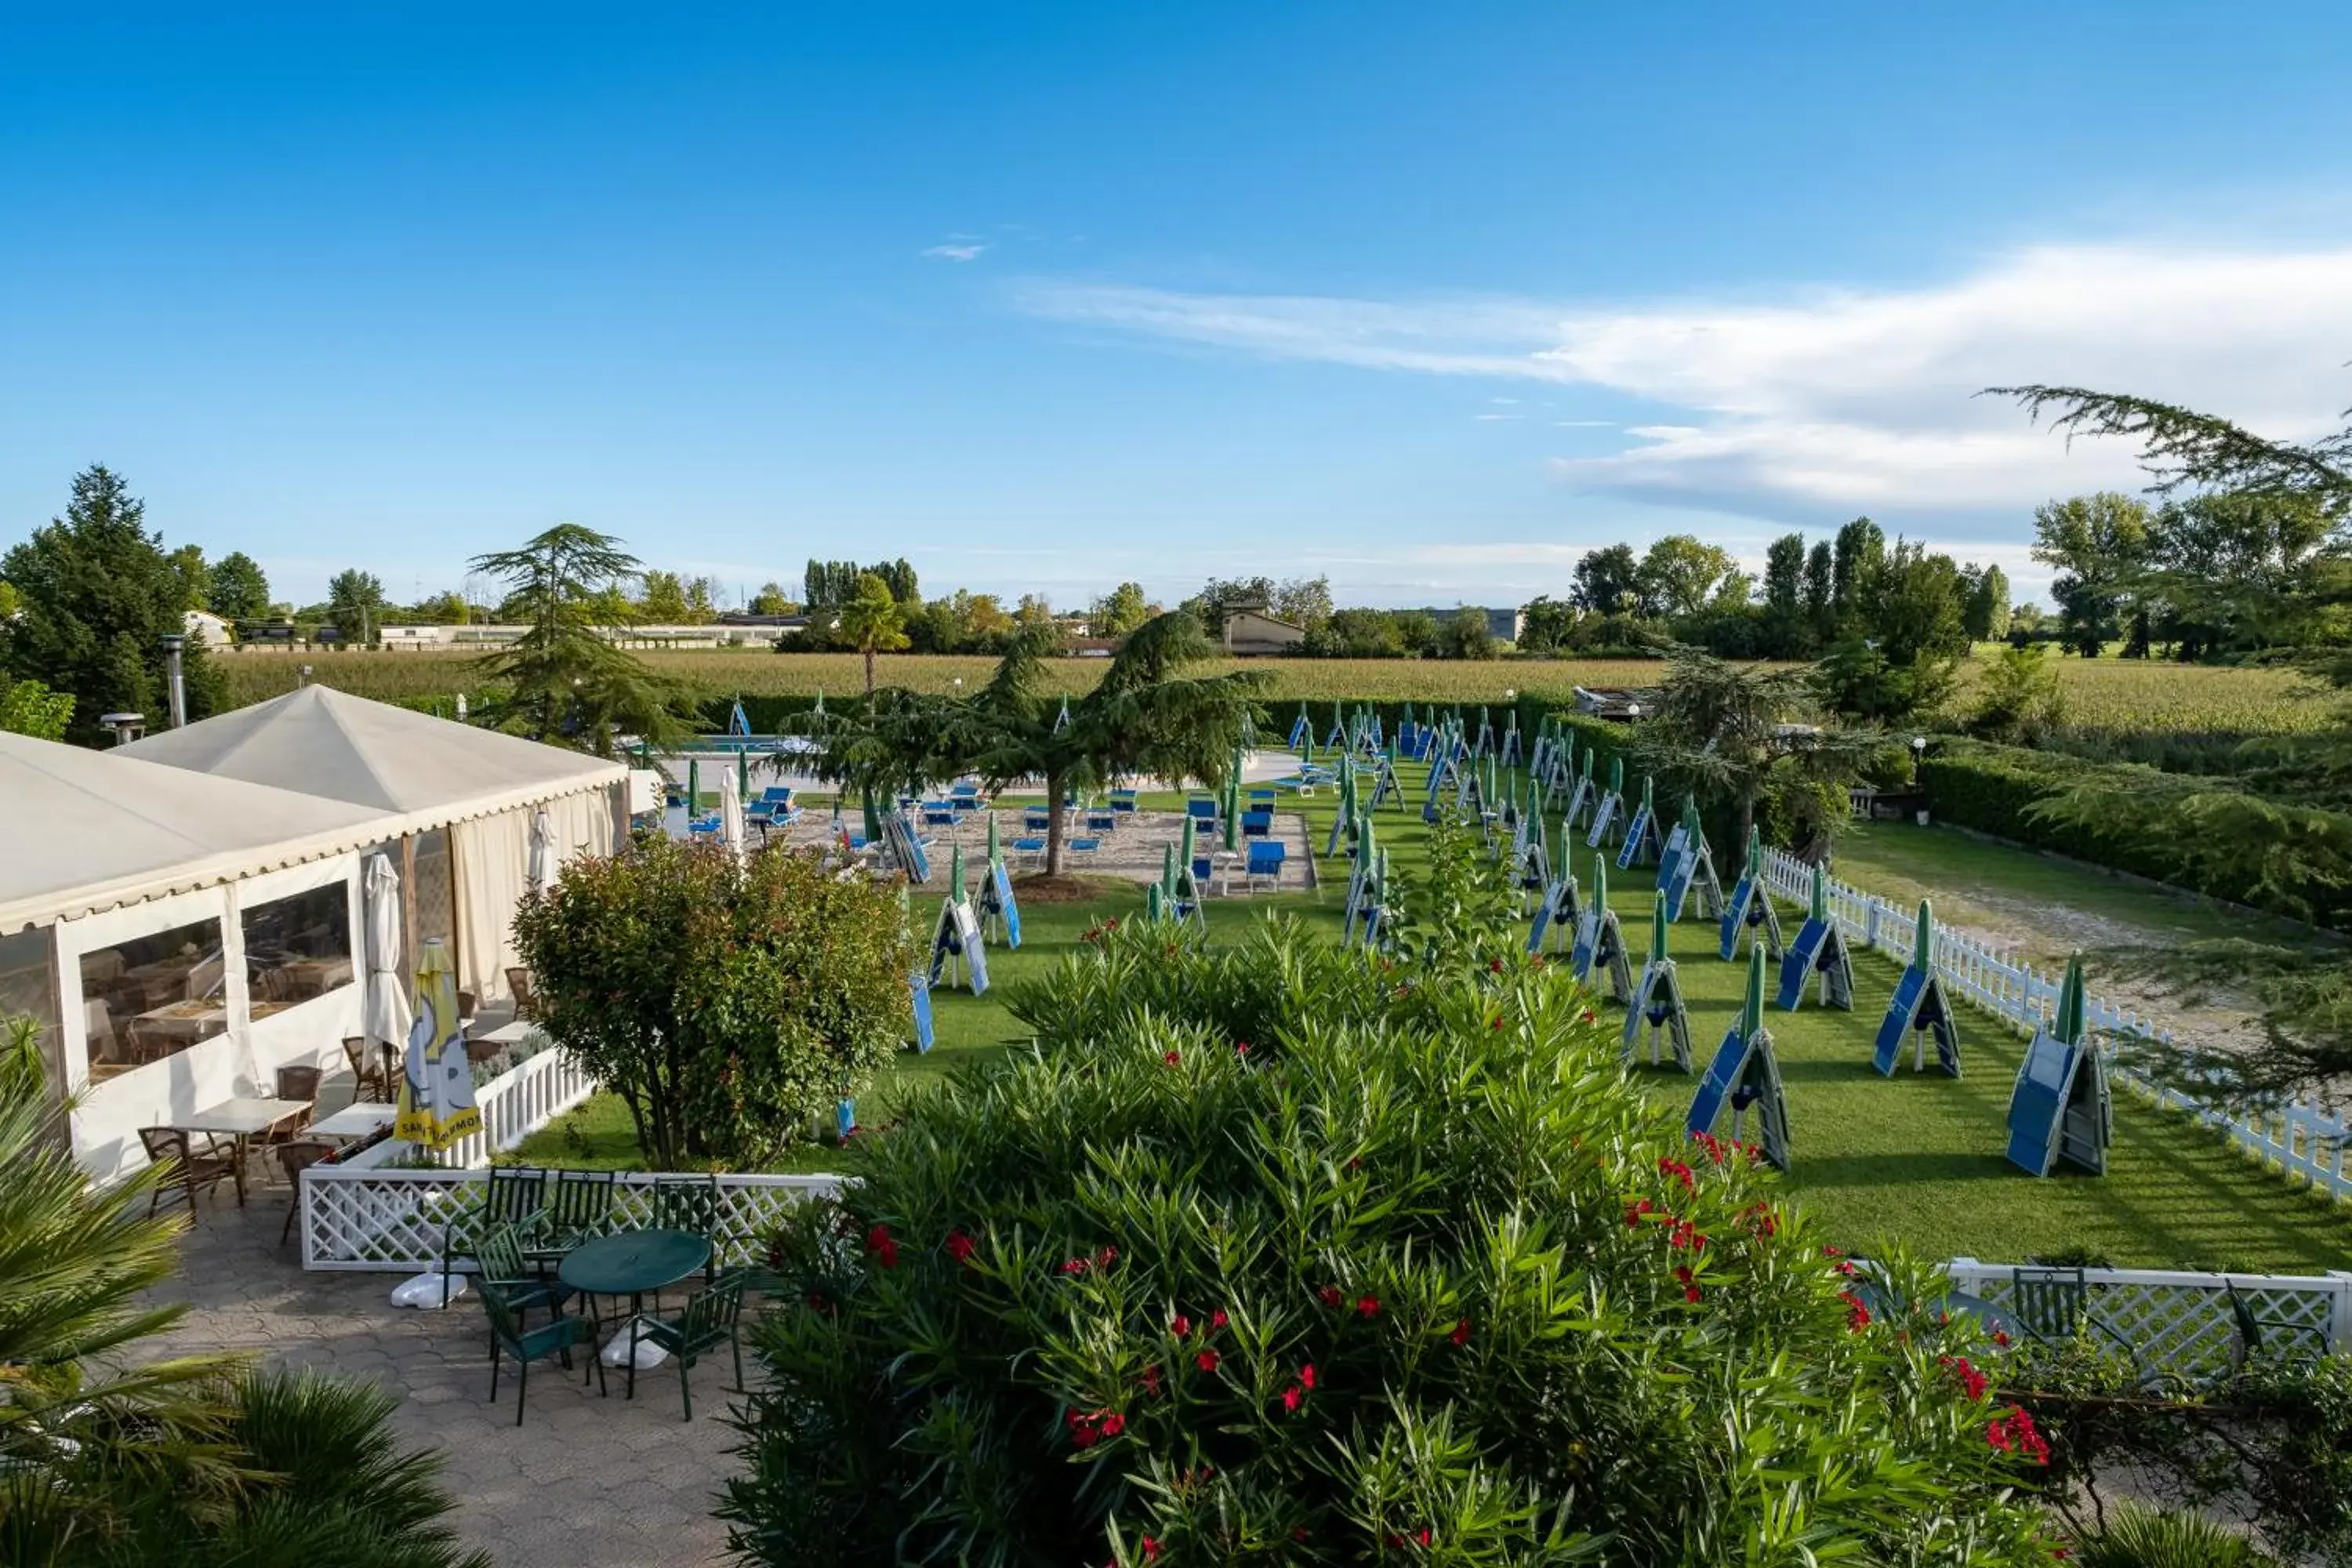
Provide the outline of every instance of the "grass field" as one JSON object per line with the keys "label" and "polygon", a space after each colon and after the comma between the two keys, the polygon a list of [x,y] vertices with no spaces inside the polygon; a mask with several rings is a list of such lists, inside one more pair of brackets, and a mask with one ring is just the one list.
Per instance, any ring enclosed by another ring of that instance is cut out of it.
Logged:
{"label": "grass field", "polygon": [[[2103,1178],[2029,1179],[2003,1159],[2005,1108],[2022,1044],[1985,1016],[1963,1012],[1963,1079],[1908,1073],[1883,1080],[1870,1067],[1870,1041],[1896,973],[1890,963],[1865,956],[1857,968],[1858,1012],[1773,1013],[1769,1020],[1790,1098],[1794,1157],[1789,1189],[1836,1235],[1863,1247],[1891,1237],[1934,1255],[2014,1261],[2077,1248],[2124,1265],[2309,1272],[2352,1266],[2352,1215],[2289,1184],[2184,1120],[2119,1093],[2110,1173]],[[937,1000],[940,1048],[927,1058],[908,1057],[859,1106],[863,1121],[886,1121],[902,1098],[959,1060],[977,1060],[1015,1046],[1026,1034],[998,1000],[943,992]],[[1710,1051],[1735,1015],[1744,969],[1715,958],[1713,928],[1692,920],[1675,931],[1696,1052]],[[1096,902],[1025,910],[1024,951],[992,954],[991,972],[1000,984],[1066,957],[1093,918],[1138,908],[1137,892],[1122,889]],[[624,1114],[605,1098],[531,1139],[517,1155],[527,1162],[634,1163]],[[1209,906],[1213,940],[1274,907],[1297,910],[1336,936],[1344,875],[1328,867],[1321,894]],[[1651,889],[1646,873],[1612,873],[1612,900],[1631,931],[1646,929]],[[1410,868],[1422,856],[1423,831],[1416,812],[1384,817],[1381,829],[1394,863]],[[1643,1069],[1643,1089],[1677,1110],[1688,1100],[1689,1079]],[[1327,797],[1303,802],[1319,846],[1334,804]],[[788,1168],[825,1169],[830,1151],[809,1148]]]}
{"label": "grass field", "polygon": [[[2300,731],[2328,721],[2330,702],[2293,672],[2266,668],[2230,668],[2065,656],[2056,660],[2067,698],[2066,723],[2097,731]],[[1576,686],[1653,685],[1664,669],[1657,661],[1511,659],[1479,662],[1276,658],[1212,663],[1210,669],[1252,668],[1269,678],[1268,705],[1335,700],[1502,702],[1507,689],[1569,701]],[[236,707],[291,690],[305,663],[320,683],[378,699],[448,698],[482,689],[472,655],[357,652],[300,654],[238,653],[217,656]],[[714,651],[649,652],[647,662],[701,697],[852,694],[863,689],[863,663],[856,654]],[[957,679],[972,689],[994,668],[992,658],[887,654],[878,660],[877,681],[933,692],[947,692]],[[1055,668],[1072,693],[1092,689],[1108,661],[1071,658]],[[1979,659],[1963,678],[1964,692]]]}

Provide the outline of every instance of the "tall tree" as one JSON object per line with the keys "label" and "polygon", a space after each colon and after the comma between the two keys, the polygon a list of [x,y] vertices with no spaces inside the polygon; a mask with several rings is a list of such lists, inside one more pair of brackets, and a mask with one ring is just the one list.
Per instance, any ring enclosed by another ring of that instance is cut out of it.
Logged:
{"label": "tall tree", "polygon": [[1088,624],[1093,635],[1102,637],[1118,637],[1127,635],[1150,618],[1150,612],[1144,591],[1139,584],[1130,581],[1119,583],[1109,594],[1097,597],[1090,607]]}
{"label": "tall tree", "polygon": [[641,591],[636,602],[637,614],[645,622],[657,626],[676,626],[688,623],[690,613],[684,585],[677,573],[649,568],[642,574]]}
{"label": "tall tree", "polygon": [[1963,626],[1972,641],[2002,640],[2008,637],[2011,616],[2009,581],[1999,564],[1990,564],[1980,569],[1969,565],[1962,574],[1968,590],[1963,609]]}
{"label": "tall tree", "polygon": [[1277,585],[1271,603],[1271,612],[1276,616],[1311,632],[1328,621],[1334,609],[1328,576],[1318,574],[1315,577],[1286,579]]}
{"label": "tall tree", "polygon": [[839,628],[843,637],[863,656],[866,690],[870,697],[875,690],[876,658],[878,652],[898,650],[908,646],[905,614],[884,578],[874,573],[861,574],[852,596],[839,606]]}
{"label": "tall tree", "polygon": [[328,613],[347,643],[370,643],[383,621],[386,602],[382,582],[375,574],[353,568],[337,574],[329,584]]}
{"label": "tall tree", "polygon": [[1856,614],[1868,599],[1874,580],[1884,561],[1885,541],[1882,530],[1868,517],[1860,517],[1843,525],[1836,535],[1832,550],[1832,613],[1841,622]]}
{"label": "tall tree", "polygon": [[1618,543],[1585,552],[1574,569],[1570,599],[1578,607],[1605,616],[1633,613],[1637,609],[1642,595],[1641,563],[1629,544]]}
{"label": "tall tree", "polygon": [[1460,606],[1440,627],[1438,641],[1442,657],[1469,660],[1491,659],[1496,657],[1496,646],[1488,616],[1481,606]]}
{"label": "tall tree", "polygon": [[640,565],[615,537],[565,522],[545,531],[517,549],[476,557],[470,569],[502,581],[508,586],[507,604],[527,626],[521,637],[478,661],[482,673],[509,689],[490,704],[486,718],[494,725],[537,740],[612,756],[624,734],[634,735],[658,748],[674,744],[689,731],[677,688],[600,633],[597,605],[611,584],[636,574]]}
{"label": "tall tree", "polygon": [[1263,575],[1239,579],[1211,578],[1199,594],[1182,602],[1179,608],[1191,615],[1211,637],[1221,635],[1227,614],[1237,607],[1253,606],[1270,612],[1277,595],[1277,585],[1272,578]]}
{"label": "tall tree", "polygon": [[2147,563],[2150,510],[2143,501],[2114,491],[2050,502],[2036,510],[2034,560],[2058,569],[2052,586],[2068,644],[2085,658],[2097,658],[2105,642],[2118,635],[2130,585]]}
{"label": "tall tree", "polygon": [[1545,652],[1561,649],[1569,647],[1576,624],[1576,610],[1570,603],[1546,595],[1539,595],[1523,607],[1523,629],[1518,642],[1521,649],[1528,652]]}
{"label": "tall tree", "polygon": [[1654,542],[1643,558],[1640,575],[1662,613],[1671,617],[1696,616],[1713,601],[1729,574],[1736,570],[1736,563],[1727,551],[1687,534],[1666,535]]}
{"label": "tall tree", "polygon": [[1805,542],[1801,534],[1793,532],[1776,538],[1768,548],[1763,581],[1763,614],[1766,650],[1777,658],[1800,657],[1811,645],[1811,630],[1806,619],[1804,602]]}
{"label": "tall tree", "polygon": [[0,731],[17,733],[51,741],[64,741],[73,717],[74,700],[70,693],[51,692],[45,684],[36,679],[14,680],[0,673]]}
{"label": "tall tree", "polygon": [[259,564],[242,552],[234,552],[212,564],[209,574],[207,609],[233,622],[265,619],[269,614],[271,602],[268,583]]}
{"label": "tall tree", "polygon": [[779,582],[769,581],[752,597],[749,607],[751,614],[765,616],[778,616],[796,613],[799,607],[786,594]]}
{"label": "tall tree", "polygon": [[183,611],[210,609],[211,587],[210,572],[200,546],[191,543],[173,550],[168,557],[183,585]]}
{"label": "tall tree", "polygon": [[1828,541],[1815,542],[1807,556],[1804,577],[1804,614],[1816,643],[1832,636],[1835,628],[1833,549]]}
{"label": "tall tree", "polygon": [[[114,473],[100,464],[75,477],[67,513],[0,557],[0,573],[15,586],[21,600],[17,615],[0,626],[0,671],[72,696],[75,714],[66,738],[80,744],[98,744],[105,737],[98,719],[109,711],[137,711],[159,724],[167,710],[163,637],[184,633],[185,582],[143,524],[143,505]],[[183,658],[188,715],[193,721],[217,710],[221,700],[219,679],[200,642],[190,641]]]}

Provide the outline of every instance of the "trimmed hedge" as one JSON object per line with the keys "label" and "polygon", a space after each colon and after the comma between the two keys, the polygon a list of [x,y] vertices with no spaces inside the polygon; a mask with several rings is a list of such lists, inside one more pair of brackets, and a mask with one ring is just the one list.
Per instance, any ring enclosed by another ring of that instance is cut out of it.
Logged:
{"label": "trimmed hedge", "polygon": [[[2342,890],[2315,886],[2276,889],[2262,884],[2250,868],[2231,864],[2228,856],[2202,856],[2186,867],[2177,847],[2149,841],[2137,823],[2111,833],[2046,821],[2031,811],[2036,802],[2071,787],[2090,783],[2119,795],[2166,797],[2178,794],[2178,777],[2138,763],[2089,762],[2077,757],[1957,738],[1939,738],[1923,762],[1922,775],[1932,816],[1937,820],[2294,919],[2321,910],[2322,923],[2341,928],[2347,923]],[[2352,839],[2352,815],[2307,807],[2285,807],[2302,818],[2306,831],[2339,841]]]}

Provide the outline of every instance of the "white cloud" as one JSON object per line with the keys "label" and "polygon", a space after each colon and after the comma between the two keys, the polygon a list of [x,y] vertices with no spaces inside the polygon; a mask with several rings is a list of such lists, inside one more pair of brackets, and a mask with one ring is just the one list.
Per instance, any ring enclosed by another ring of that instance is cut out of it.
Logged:
{"label": "white cloud", "polygon": [[988,244],[977,242],[945,243],[927,247],[920,254],[925,257],[961,263],[974,260],[991,247]]}
{"label": "white cloud", "polygon": [[1965,509],[2029,505],[2065,490],[2141,484],[2134,450],[2120,442],[2066,442],[2030,426],[2011,403],[1973,396],[1983,386],[2035,381],[2135,392],[2213,410],[2270,435],[2296,437],[2333,427],[2332,416],[2352,398],[2352,249],[2255,253],[2112,247],[2049,247],[2016,252],[1957,282],[1909,289],[1825,290],[1772,304],[1675,303],[1549,309],[1526,300],[1462,300],[1392,302],[1295,296],[1214,296],[1099,285],[1034,284],[1019,297],[1037,315],[1293,359],[1442,374],[1505,377],[1597,388],[1680,414],[1627,427],[1633,444],[1614,455],[1559,459],[1558,472],[1581,485],[1686,496],[1768,495],[1839,508]]}
{"label": "white cloud", "polygon": [[1473,416],[1474,420],[1487,422],[1501,421],[1516,421],[1524,419],[1526,416],[1511,413],[1481,412]]}

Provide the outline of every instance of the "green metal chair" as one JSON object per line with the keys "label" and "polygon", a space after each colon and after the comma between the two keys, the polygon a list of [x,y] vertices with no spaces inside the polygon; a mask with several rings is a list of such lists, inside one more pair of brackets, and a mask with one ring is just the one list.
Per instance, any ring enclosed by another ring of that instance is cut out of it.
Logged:
{"label": "green metal chair", "polygon": [[455,1257],[470,1251],[489,1231],[500,1226],[513,1226],[528,1242],[543,1225],[543,1204],[547,1173],[542,1169],[492,1166],[481,1198],[453,1216],[443,1226],[441,1266],[446,1281]]}
{"label": "green metal chair", "polygon": [[644,1318],[633,1321],[627,1388],[633,1397],[635,1369],[635,1347],[640,1342],[650,1342],[677,1358],[685,1420],[692,1420],[690,1371],[695,1363],[724,1343],[731,1349],[735,1373],[734,1392],[745,1390],[738,1326],[741,1302],[741,1280],[731,1277],[691,1298],[677,1319]]}
{"label": "green metal chair", "polygon": [[533,1361],[557,1357],[567,1371],[572,1367],[572,1348],[583,1346],[597,1380],[601,1395],[607,1393],[603,1362],[596,1352],[594,1323],[589,1319],[559,1315],[535,1330],[523,1330],[517,1313],[497,1291],[486,1289],[479,1293],[490,1325],[492,1374],[489,1399],[495,1404],[502,1356],[511,1356],[518,1365],[519,1384],[516,1426],[522,1424],[527,1397],[529,1366]]}
{"label": "green metal chair", "polygon": [[656,1177],[652,1188],[651,1227],[682,1231],[703,1237],[711,1243],[711,1253],[703,1271],[706,1287],[717,1285],[721,1259],[732,1237],[727,1223],[730,1212],[713,1175]]}
{"label": "green metal chair", "polygon": [[2011,1316],[2034,1339],[2049,1345],[2059,1345],[2086,1331],[2104,1341],[2130,1359],[2136,1373],[2144,1384],[2151,1376],[2140,1365],[2137,1348],[2126,1338],[2092,1312],[2086,1270],[2076,1267],[2019,1267],[2012,1271],[2012,1293],[2006,1306]]}
{"label": "green metal chair", "polygon": [[2263,1351],[2266,1342],[2284,1341],[2289,1351],[2307,1350],[2312,1356],[2323,1359],[2329,1352],[2329,1337],[2326,1326],[2259,1315],[2233,1283],[2226,1285],[2226,1294],[2240,1342],[2234,1358],[2235,1370],[2242,1372]]}
{"label": "green metal chair", "polygon": [[526,1258],[536,1266],[556,1261],[584,1242],[610,1233],[613,1224],[617,1172],[561,1170],[552,1173],[540,1226],[524,1248]]}
{"label": "green metal chair", "polygon": [[487,1234],[476,1244],[476,1286],[486,1295],[496,1295],[519,1321],[527,1318],[530,1308],[545,1306],[552,1315],[560,1315],[564,1302],[575,1294],[570,1287],[530,1272],[520,1232],[512,1226],[500,1225]]}

